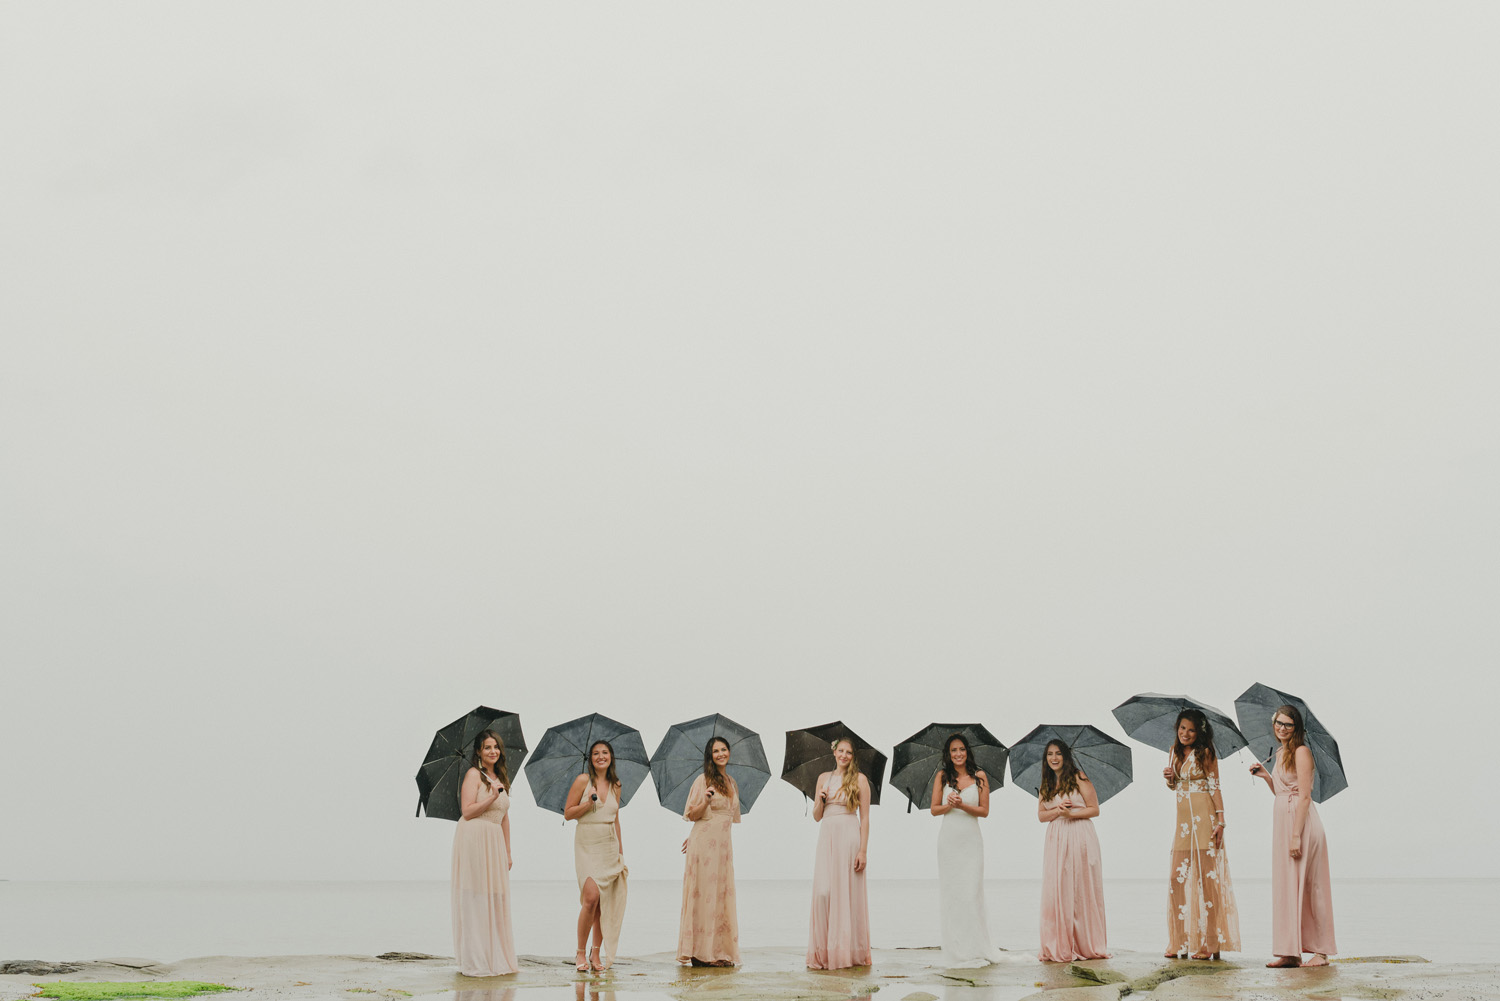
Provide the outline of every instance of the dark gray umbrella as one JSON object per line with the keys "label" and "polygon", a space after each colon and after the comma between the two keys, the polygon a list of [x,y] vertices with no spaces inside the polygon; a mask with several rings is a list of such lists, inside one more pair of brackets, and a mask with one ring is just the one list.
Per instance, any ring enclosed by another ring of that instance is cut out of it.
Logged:
{"label": "dark gray umbrella", "polygon": [[1203,713],[1212,728],[1215,755],[1221,759],[1233,754],[1248,743],[1233,720],[1221,710],[1186,696],[1145,693],[1131,697],[1113,710],[1113,715],[1129,737],[1161,750],[1170,751],[1175,744],[1177,718],[1184,709],[1195,709]]}
{"label": "dark gray umbrella", "polygon": [[672,725],[651,757],[650,770],[661,805],[677,813],[683,813],[693,781],[703,773],[704,748],[713,737],[720,737],[729,743],[731,757],[727,770],[738,788],[741,813],[747,813],[772,774],[759,735],[722,715],[714,715]]}
{"label": "dark gray umbrella", "polygon": [[626,805],[649,773],[649,759],[639,732],[603,715],[595,713],[547,729],[525,768],[526,776],[538,806],[561,815],[565,810],[568,793],[574,779],[585,772],[585,759],[591,745],[598,740],[608,741],[613,747],[616,771],[621,783],[620,806]]}
{"label": "dark gray umbrella", "polygon": [[518,714],[480,706],[437,731],[416,777],[419,793],[418,817],[424,812],[427,816],[456,821],[462,817],[459,797],[462,781],[472,760],[473,741],[486,729],[496,731],[504,743],[507,770],[513,781],[519,774],[527,749]]}
{"label": "dark gray umbrella", "polygon": [[1252,752],[1269,769],[1273,768],[1272,758],[1281,745],[1272,728],[1272,719],[1277,708],[1282,705],[1291,705],[1297,708],[1303,717],[1306,743],[1314,754],[1315,768],[1311,798],[1316,803],[1321,803],[1348,787],[1337,742],[1300,698],[1257,683],[1245,691],[1235,702],[1236,715]]}
{"label": "dark gray umbrella", "polygon": [[810,728],[787,732],[782,778],[811,799],[815,797],[819,774],[837,769],[831,744],[837,739],[849,738],[855,749],[855,759],[869,783],[871,791],[871,805],[879,805],[887,757],[839,721]]}
{"label": "dark gray umbrella", "polygon": [[925,809],[929,806],[934,775],[941,769],[947,742],[954,733],[962,734],[970,747],[976,766],[986,772],[991,789],[1000,787],[1003,783],[1009,749],[981,725],[930,723],[927,727],[897,745],[893,750],[891,784],[908,797],[908,813],[915,804]]}
{"label": "dark gray umbrella", "polygon": [[1039,794],[1046,747],[1054,738],[1069,745],[1075,763],[1094,785],[1100,804],[1109,799],[1132,781],[1132,761],[1130,748],[1091,725],[1040,725],[1011,747],[1009,763],[1014,784],[1025,789],[1035,796]]}

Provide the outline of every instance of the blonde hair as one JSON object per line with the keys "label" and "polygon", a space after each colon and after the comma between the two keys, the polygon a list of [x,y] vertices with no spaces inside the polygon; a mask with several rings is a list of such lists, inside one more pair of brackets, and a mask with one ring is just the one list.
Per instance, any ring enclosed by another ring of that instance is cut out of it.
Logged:
{"label": "blonde hair", "polygon": [[836,751],[840,743],[848,743],[851,754],[850,764],[846,769],[841,788],[845,802],[845,807],[851,811],[857,811],[860,803],[859,784],[860,771],[857,758],[856,749],[851,739],[845,737],[834,740],[831,744],[831,749]]}

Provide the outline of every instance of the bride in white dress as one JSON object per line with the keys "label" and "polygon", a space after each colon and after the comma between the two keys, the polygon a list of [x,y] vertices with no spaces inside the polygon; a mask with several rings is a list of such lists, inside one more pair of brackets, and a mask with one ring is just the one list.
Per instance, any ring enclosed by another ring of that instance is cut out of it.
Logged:
{"label": "bride in white dress", "polygon": [[984,850],[978,819],[989,815],[989,783],[986,774],[974,762],[966,739],[960,734],[952,734],[946,742],[943,767],[935,774],[931,802],[931,813],[943,817],[938,842],[939,895],[942,960],[945,968],[980,967],[999,961],[1001,951],[990,942],[983,890]]}

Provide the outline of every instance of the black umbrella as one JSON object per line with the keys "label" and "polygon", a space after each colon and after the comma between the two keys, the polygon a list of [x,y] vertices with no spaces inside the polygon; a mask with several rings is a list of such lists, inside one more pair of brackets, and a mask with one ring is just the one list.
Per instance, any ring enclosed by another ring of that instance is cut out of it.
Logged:
{"label": "black umbrella", "polygon": [[1272,758],[1281,745],[1272,728],[1273,715],[1280,705],[1291,705],[1297,708],[1303,717],[1306,743],[1313,753],[1316,765],[1311,796],[1314,803],[1322,803],[1348,786],[1337,742],[1300,698],[1257,683],[1253,685],[1235,700],[1236,715],[1251,750],[1268,769],[1272,768]]}
{"label": "black umbrella", "polygon": [[1176,724],[1179,714],[1186,709],[1195,709],[1203,713],[1213,729],[1215,755],[1221,759],[1233,754],[1248,743],[1233,720],[1226,714],[1214,707],[1185,696],[1145,693],[1131,697],[1113,710],[1113,715],[1129,737],[1161,750],[1170,751],[1176,742]]}
{"label": "black umbrella", "polygon": [[741,813],[747,813],[772,774],[759,735],[722,715],[714,715],[672,725],[651,757],[650,770],[660,803],[680,815],[685,809],[688,796],[695,778],[703,773],[704,748],[711,738],[720,737],[729,743],[731,757],[727,770],[738,788]]}
{"label": "black umbrella", "polygon": [[1109,799],[1132,781],[1132,762],[1130,748],[1091,725],[1042,725],[1037,727],[1010,748],[1010,766],[1013,783],[1035,795],[1039,794],[1046,747],[1051,740],[1061,740],[1069,746],[1076,766],[1085,773],[1096,789],[1100,804]]}
{"label": "black umbrella", "polygon": [[419,793],[418,817],[424,812],[427,816],[458,821],[462,816],[459,797],[462,781],[471,763],[473,741],[486,729],[497,731],[504,743],[507,770],[514,781],[528,750],[517,713],[480,706],[437,731],[416,777]]}
{"label": "black umbrella", "polygon": [[569,790],[574,779],[585,772],[585,758],[592,743],[601,740],[608,741],[613,747],[616,771],[621,783],[620,806],[626,805],[649,773],[649,758],[639,731],[597,713],[549,727],[525,767],[526,776],[537,804],[543,808],[560,814],[564,812]]}
{"label": "black umbrella", "polygon": [[914,804],[926,808],[930,803],[933,777],[942,766],[945,748],[950,736],[956,733],[963,735],[969,745],[976,767],[985,770],[991,789],[1002,786],[1009,749],[981,725],[932,723],[899,744],[893,749],[891,784],[908,797],[908,813]]}
{"label": "black umbrella", "polygon": [[835,740],[849,738],[855,749],[855,760],[871,786],[871,805],[879,805],[887,757],[839,721],[830,723],[797,731],[788,731],[782,777],[809,798],[815,798],[820,774],[838,769],[831,746]]}

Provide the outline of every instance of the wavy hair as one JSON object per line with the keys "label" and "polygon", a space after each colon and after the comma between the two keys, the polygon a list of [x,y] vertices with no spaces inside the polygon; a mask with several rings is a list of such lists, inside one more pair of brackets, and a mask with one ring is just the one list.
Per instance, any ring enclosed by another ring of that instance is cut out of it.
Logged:
{"label": "wavy hair", "polygon": [[[1076,765],[1069,745],[1058,739],[1049,741],[1044,751],[1042,775],[1038,796],[1043,802],[1079,789],[1080,772]],[[1054,747],[1058,748],[1063,760],[1061,769],[1055,772],[1046,761],[1046,754]]]}
{"label": "wavy hair", "polygon": [[713,736],[706,744],[704,750],[703,775],[708,786],[714,788],[728,798],[734,796],[736,791],[734,779],[728,774],[727,769],[721,770],[713,758],[714,745],[722,744],[729,750],[729,742],[721,736]]}
{"label": "wavy hair", "polygon": [[477,735],[472,747],[471,765],[479,770],[483,784],[487,790],[492,788],[489,776],[485,769],[480,753],[485,740],[492,738],[496,741],[500,756],[494,767],[496,777],[501,788],[508,792],[510,783],[506,763],[506,748],[502,737],[495,730],[487,729]]}
{"label": "wavy hair", "polygon": [[[1295,749],[1306,745],[1304,720],[1302,714],[1296,707],[1289,705],[1282,705],[1277,708],[1273,714],[1273,723],[1277,715],[1285,715],[1293,721],[1293,733],[1286,741],[1282,742],[1282,763],[1287,770],[1295,775]],[[1275,730],[1273,725],[1273,736]]]}
{"label": "wavy hair", "polygon": [[954,741],[961,743],[966,753],[964,771],[977,782],[979,781],[978,768],[971,748],[966,738],[960,733],[952,733],[944,741],[941,767],[944,785],[958,788],[958,771],[951,758],[951,746]]}
{"label": "wavy hair", "polygon": [[1181,763],[1185,763],[1189,748],[1181,743],[1175,735],[1177,729],[1184,720],[1192,722],[1196,730],[1196,735],[1191,751],[1200,771],[1207,774],[1210,766],[1218,760],[1213,743],[1213,731],[1212,726],[1203,712],[1194,708],[1185,708],[1178,715],[1174,729],[1174,740],[1171,752],[1174,772],[1179,770]]}
{"label": "wavy hair", "polygon": [[591,786],[596,780],[596,773],[592,763],[593,750],[601,745],[608,749],[610,754],[610,762],[605,771],[605,778],[609,787],[620,787],[620,781],[615,766],[616,757],[612,745],[609,741],[601,739],[593,742],[584,758],[584,774],[588,776]]}
{"label": "wavy hair", "polygon": [[830,746],[832,750],[836,750],[839,744],[847,742],[851,751],[851,759],[846,771],[841,787],[845,802],[845,807],[852,812],[858,810],[860,802],[859,787],[858,783],[860,772],[857,755],[857,750],[852,740],[847,737],[842,737],[833,741]]}

